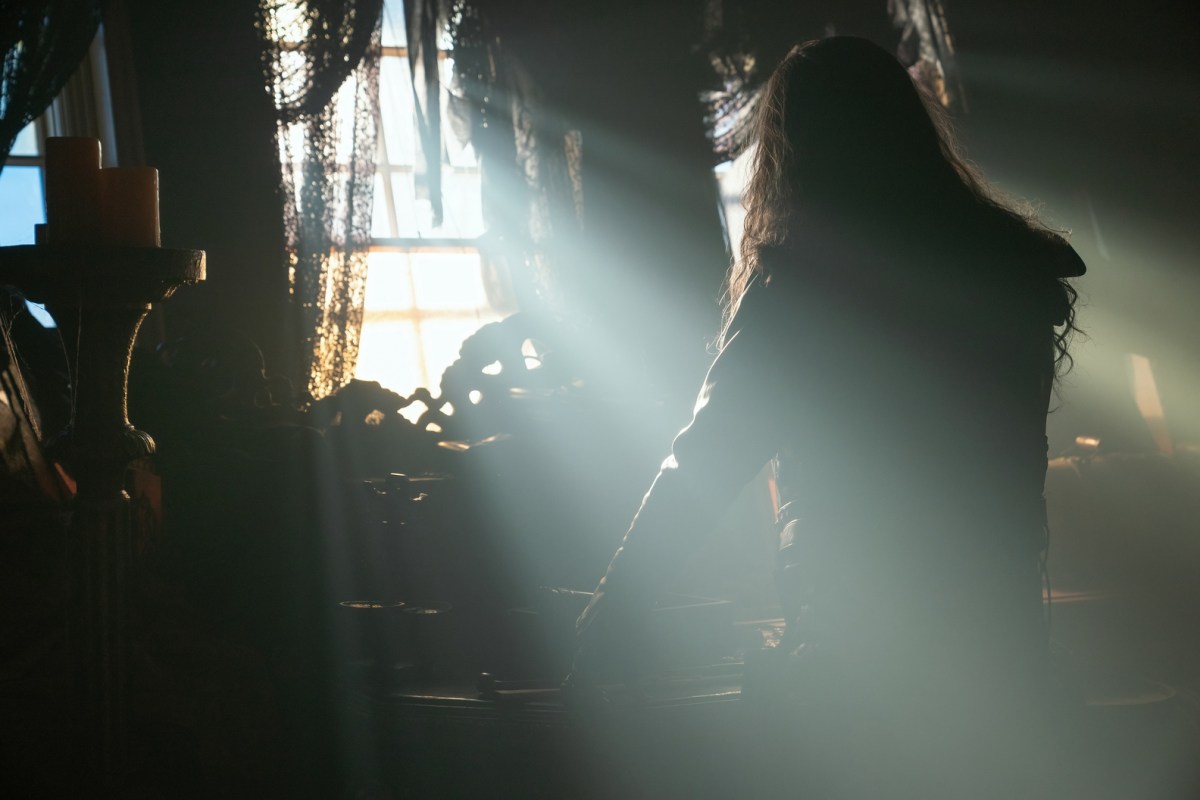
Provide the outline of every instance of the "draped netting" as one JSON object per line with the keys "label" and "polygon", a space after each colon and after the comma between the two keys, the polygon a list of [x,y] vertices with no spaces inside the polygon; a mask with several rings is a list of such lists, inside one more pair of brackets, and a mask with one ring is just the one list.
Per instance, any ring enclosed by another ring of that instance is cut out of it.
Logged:
{"label": "draped netting", "polygon": [[448,25],[454,49],[456,85],[450,91],[451,128],[466,134],[479,154],[482,178],[483,219],[488,230],[480,243],[490,300],[512,302],[523,310],[556,305],[562,300],[561,271],[570,268],[584,220],[582,134],[553,109],[548,108],[535,81],[523,67],[518,54],[502,46],[506,38],[491,16],[494,3],[459,0],[450,5]]}
{"label": "draped netting", "polygon": [[[759,91],[788,50],[802,39],[795,25],[781,23],[778,3],[761,0],[754,2],[712,2],[707,5],[702,50],[707,53],[714,72],[714,87],[702,96],[716,163],[736,159],[753,141],[753,123]],[[956,71],[954,44],[941,0],[887,0],[886,13],[899,37],[893,48],[897,57],[919,83],[945,106],[958,105],[965,108],[965,96]],[[879,17],[886,16],[880,1]]]}
{"label": "draped netting", "polygon": [[[482,216],[487,230],[478,242],[489,303],[495,308],[535,308],[556,300],[559,292],[555,276],[583,223],[582,137],[546,108],[536,84],[522,67],[518,55],[502,44],[505,38],[490,12],[516,13],[502,3],[480,0],[407,0],[404,5],[416,112],[419,150],[416,174],[418,188],[428,194],[436,226],[442,217],[441,156],[443,126],[462,143],[471,142],[479,159],[482,187]],[[437,66],[437,50],[442,36],[449,36],[455,65],[450,85],[443,86]],[[436,99],[443,90],[448,98],[446,120]]]}
{"label": "draped netting", "polygon": [[277,109],[277,130],[281,160],[281,188],[290,284],[309,396],[316,399],[329,394],[353,378],[362,323],[376,159],[382,0],[259,0],[258,24],[264,47],[264,74]]}
{"label": "draped netting", "polygon": [[[582,157],[586,143],[559,109],[546,108],[537,81],[521,68],[521,54],[509,44],[530,9],[521,4],[494,0],[410,0],[408,7],[411,38],[427,54],[443,17],[447,20],[454,51],[456,86],[450,90],[450,127],[465,131],[482,159],[484,216],[489,230],[481,244],[485,264],[506,273],[523,308],[556,295],[565,270],[575,261],[568,254],[584,224]],[[955,69],[954,47],[941,0],[860,0],[856,3],[789,4],[778,0],[711,0],[679,5],[678,25],[696,25],[700,33],[693,49],[711,66],[711,88],[697,99],[709,131],[714,165],[737,158],[752,142],[756,103],[762,86],[790,48],[801,41],[834,30],[844,17],[852,25],[867,20],[875,39],[886,39],[890,30],[895,39],[878,43],[891,47],[917,80],[945,105],[966,105]],[[433,141],[441,121],[432,105],[429,116],[421,119],[423,143]],[[416,92],[432,93],[429,71]],[[428,181],[431,200],[437,200],[436,175]],[[613,41],[613,53],[621,53],[621,41]]]}
{"label": "draped netting", "polygon": [[0,0],[0,48],[3,52],[3,61],[0,67],[0,169],[21,130],[39,116],[50,104],[85,55],[100,22],[101,0]]}
{"label": "draped netting", "polygon": [[893,22],[901,32],[901,40],[896,54],[900,61],[909,68],[910,74],[947,108],[956,103],[966,110],[966,99],[956,66],[954,42],[949,29],[944,8],[940,0],[888,0]]}

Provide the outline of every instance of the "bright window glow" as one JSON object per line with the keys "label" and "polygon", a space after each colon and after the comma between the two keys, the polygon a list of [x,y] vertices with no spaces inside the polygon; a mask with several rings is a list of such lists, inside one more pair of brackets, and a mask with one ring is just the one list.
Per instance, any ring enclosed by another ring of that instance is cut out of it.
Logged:
{"label": "bright window glow", "polygon": [[363,327],[355,376],[362,380],[377,381],[384,386],[408,394],[407,388],[428,385],[427,369],[418,336],[419,326],[411,320],[394,319],[365,319]]}
{"label": "bright window glow", "polygon": [[462,342],[482,325],[499,319],[501,315],[490,306],[484,290],[478,252],[466,249],[439,251],[381,249],[371,253],[369,260],[364,319],[356,377],[377,382],[406,396],[419,386],[436,391],[442,372],[457,359]]}
{"label": "bright window glow", "polygon": [[385,57],[381,60],[379,81],[380,107],[384,125],[381,134],[386,147],[388,163],[394,165],[410,165],[415,163],[416,143],[415,125],[410,67],[406,58]]}
{"label": "bright window glow", "polygon": [[[380,140],[372,222],[373,247],[369,257],[364,313],[356,378],[371,380],[407,397],[420,386],[437,395],[442,372],[457,359],[463,341],[485,324],[503,316],[489,304],[476,238],[484,232],[479,165],[472,147],[457,140],[450,124],[449,93],[445,88],[453,83],[453,65],[443,40],[439,61],[443,120],[440,164],[443,194],[443,221],[435,227],[427,188],[417,179],[418,132],[401,1],[386,0],[383,21],[385,50],[380,65]],[[409,407],[410,414],[418,414],[424,409]]]}
{"label": "bright window glow", "polygon": [[38,141],[35,123],[31,123],[21,130],[16,139],[10,152],[9,156],[18,156],[35,157],[40,155]]}
{"label": "bright window glow", "polygon": [[37,166],[15,166],[10,164],[0,171],[0,235],[0,245],[34,244],[34,225],[44,222],[44,210],[41,168]]}

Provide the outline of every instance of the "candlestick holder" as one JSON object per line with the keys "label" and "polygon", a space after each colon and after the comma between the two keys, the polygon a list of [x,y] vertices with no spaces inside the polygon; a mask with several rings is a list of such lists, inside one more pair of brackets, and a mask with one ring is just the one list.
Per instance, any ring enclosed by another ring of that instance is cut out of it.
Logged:
{"label": "candlestick holder", "polygon": [[137,332],[152,304],[168,299],[179,287],[205,280],[204,251],[137,247],[29,245],[0,248],[0,283],[14,285],[29,299],[43,303],[59,325],[67,353],[72,399],[69,428],[53,437],[49,447],[72,474],[78,487],[72,510],[69,545],[70,593],[67,604],[67,642],[75,700],[81,713],[82,748],[96,776],[109,786],[118,785],[129,770],[128,634],[131,545],[130,499],[124,490],[125,472],[131,461],[154,453],[153,439],[128,422],[127,385],[132,349]]}

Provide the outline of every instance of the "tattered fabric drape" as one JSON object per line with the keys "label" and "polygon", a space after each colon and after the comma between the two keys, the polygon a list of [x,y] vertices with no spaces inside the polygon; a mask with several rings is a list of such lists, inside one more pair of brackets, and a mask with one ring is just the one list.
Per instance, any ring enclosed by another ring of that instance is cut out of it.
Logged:
{"label": "tattered fabric drape", "polygon": [[0,69],[0,169],[21,130],[40,115],[49,105],[84,57],[99,25],[101,5],[100,0],[0,0],[0,50],[4,53]]}
{"label": "tattered fabric drape", "polygon": [[584,144],[580,133],[545,105],[535,81],[524,71],[517,55],[503,47],[503,36],[493,27],[484,3],[464,2],[456,6],[450,29],[454,46],[456,87],[451,93],[450,108],[481,158],[483,216],[487,230],[480,244],[490,302],[499,307],[514,305],[525,310],[561,307],[563,272],[572,269],[572,249],[578,247],[584,220],[582,160]]}
{"label": "tattered fabric drape", "polygon": [[309,395],[314,399],[330,394],[352,378],[357,357],[362,320],[375,169],[382,0],[309,0],[303,3],[285,0],[260,0],[259,24],[264,44],[264,73],[276,104],[281,163],[281,185],[289,277]]}

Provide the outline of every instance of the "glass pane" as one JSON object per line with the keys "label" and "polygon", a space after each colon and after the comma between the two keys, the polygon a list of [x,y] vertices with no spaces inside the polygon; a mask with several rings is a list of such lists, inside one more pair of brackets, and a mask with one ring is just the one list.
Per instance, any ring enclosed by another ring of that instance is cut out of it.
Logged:
{"label": "glass pane", "polygon": [[39,304],[26,300],[25,304],[28,311],[35,320],[45,328],[56,328],[57,326],[55,321],[43,304]]}
{"label": "glass pane", "polygon": [[404,7],[401,0],[385,0],[383,12],[382,33],[382,46],[387,47],[405,47],[407,43],[405,24]]}
{"label": "glass pane", "polygon": [[433,311],[454,310],[473,311],[486,309],[488,305],[484,290],[479,255],[475,252],[465,253],[413,253],[411,257],[413,282],[417,304],[423,310]]}
{"label": "glass pane", "polygon": [[432,205],[425,189],[418,193],[412,172],[393,175],[393,183],[397,214],[397,228],[401,237],[460,238],[472,238],[480,235],[484,230],[480,197],[480,179],[477,173],[455,173],[447,168],[443,173],[443,224],[435,227],[433,223]]}
{"label": "glass pane", "polygon": [[368,273],[365,293],[364,312],[394,310],[412,310],[413,304],[412,277],[408,253],[400,252],[371,252],[368,257]]}
{"label": "glass pane", "polygon": [[[400,237],[417,237],[420,229],[418,218],[418,211],[416,198],[414,177],[411,172],[394,173],[392,179],[393,193],[396,210],[396,235]],[[426,218],[428,215],[428,201],[425,205]]]}
{"label": "glass pane", "polygon": [[339,89],[335,97],[336,108],[335,123],[337,127],[336,134],[336,147],[335,158],[337,163],[341,165],[348,165],[352,159],[355,140],[356,107],[358,85],[356,75],[352,72]]}
{"label": "glass pane", "polygon": [[44,211],[43,190],[40,167],[10,165],[0,170],[0,245],[34,244],[34,225],[45,221]]}
{"label": "glass pane", "polygon": [[380,109],[387,163],[411,165],[415,163],[415,118],[410,70],[407,60],[397,57],[384,57],[380,64]]}
{"label": "glass pane", "polygon": [[436,235],[457,238],[472,238],[482,234],[484,230],[481,199],[481,181],[478,172],[455,172],[448,169],[443,171],[443,224]]}
{"label": "glass pane", "polygon": [[384,189],[384,177],[377,172],[374,178],[371,233],[372,238],[381,238],[393,236],[393,222],[390,216]]}
{"label": "glass pane", "polygon": [[415,324],[407,320],[374,320],[366,319],[362,328],[359,353],[355,374],[360,380],[377,381],[386,388],[405,396],[410,395],[414,389],[427,384],[425,372],[422,365]]}
{"label": "glass pane", "polygon": [[20,131],[13,145],[10,155],[15,156],[20,156],[35,157],[39,155],[39,145],[35,123],[31,123]]}
{"label": "glass pane", "polygon": [[448,318],[423,320],[420,325],[421,343],[429,376],[435,385],[440,385],[441,376],[445,369],[457,360],[464,340],[476,332],[480,327],[492,319],[468,318]]}

